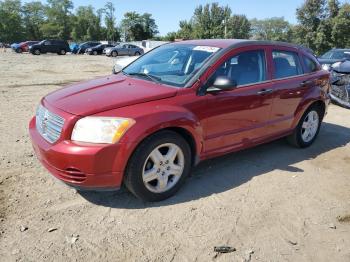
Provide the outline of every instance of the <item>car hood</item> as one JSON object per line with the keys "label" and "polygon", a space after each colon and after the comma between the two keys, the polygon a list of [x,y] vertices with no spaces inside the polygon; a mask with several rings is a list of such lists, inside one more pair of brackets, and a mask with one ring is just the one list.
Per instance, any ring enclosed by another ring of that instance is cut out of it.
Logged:
{"label": "car hood", "polygon": [[319,58],[318,60],[322,65],[325,64],[330,64],[330,65],[340,61],[344,61],[341,59],[325,59]]}
{"label": "car hood", "polygon": [[71,85],[47,95],[44,99],[44,104],[47,103],[66,112],[76,115],[86,116],[126,106],[172,97],[176,95],[177,90],[169,86],[163,85],[140,79],[128,77],[121,74],[118,74],[92,80]]}

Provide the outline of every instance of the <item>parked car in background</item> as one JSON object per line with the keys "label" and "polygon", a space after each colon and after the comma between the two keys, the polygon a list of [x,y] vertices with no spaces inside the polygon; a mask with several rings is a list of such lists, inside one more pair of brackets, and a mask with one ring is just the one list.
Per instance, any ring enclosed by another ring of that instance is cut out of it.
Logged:
{"label": "parked car in background", "polygon": [[32,45],[29,49],[30,53],[31,53],[35,55],[39,55],[43,53],[56,53],[59,55],[64,55],[68,52],[70,52],[70,48],[68,42],[64,40],[44,40],[40,42],[40,43]]}
{"label": "parked car in background", "polygon": [[12,43],[10,46],[10,47],[14,52],[15,50],[20,43]]}
{"label": "parked car in background", "polygon": [[77,54],[84,54],[86,50],[87,49],[101,44],[101,42],[93,41],[88,41],[90,42],[85,42],[79,45],[79,47],[76,53]]}
{"label": "parked car in background", "polygon": [[163,45],[138,58],[118,74],[72,85],[49,94],[41,100],[34,118],[30,121],[29,130],[33,146],[39,160],[55,177],[79,189],[102,190],[116,190],[124,183],[129,190],[139,198],[149,201],[159,201],[174,195],[184,183],[192,167],[200,161],[286,137],[292,145],[302,148],[310,147],[316,139],[329,103],[329,73],[324,71],[315,57],[303,48],[292,44],[263,41],[237,40],[194,40]]}
{"label": "parked car in background", "polygon": [[346,61],[342,62],[338,62],[332,65],[331,68],[331,78],[332,86],[330,94],[332,101],[338,104],[347,108],[350,108],[350,61]]}
{"label": "parked car in background", "polygon": [[346,60],[350,60],[350,49],[332,49],[323,55],[318,58],[318,59],[322,66],[324,70],[329,70],[331,69],[331,65],[337,62],[345,61]]}
{"label": "parked car in background", "polygon": [[115,74],[119,73],[121,71],[127,66],[138,58],[137,56],[133,56],[129,57],[122,57],[115,60],[115,63],[112,70],[112,73]]}
{"label": "parked car in background", "polygon": [[70,48],[72,54],[76,54],[79,49],[79,46],[81,46],[77,43],[71,43],[69,44]]}
{"label": "parked car in background", "polygon": [[35,44],[39,43],[39,41],[26,41],[24,42],[23,42],[13,46],[13,50],[18,53],[27,52],[29,51],[29,47]]}
{"label": "parked car in background", "polygon": [[110,56],[114,57],[121,56],[139,56],[144,54],[144,50],[141,48],[135,45],[129,44],[122,44],[115,46],[116,47],[106,49],[106,56]]}
{"label": "parked car in background", "polygon": [[113,48],[114,46],[115,45],[107,44],[102,44],[92,47],[86,49],[86,53],[90,55],[99,55],[103,54],[103,50],[106,48]]}

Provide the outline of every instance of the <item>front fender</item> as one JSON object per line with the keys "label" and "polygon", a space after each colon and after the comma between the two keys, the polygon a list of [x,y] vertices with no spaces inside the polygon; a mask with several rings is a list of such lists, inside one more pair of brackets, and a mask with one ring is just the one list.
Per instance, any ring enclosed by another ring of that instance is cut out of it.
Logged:
{"label": "front fender", "polygon": [[[202,150],[203,134],[203,130],[199,120],[192,112],[183,107],[171,105],[159,104],[157,106],[156,101],[146,104],[141,104],[100,113],[96,116],[114,116],[131,118],[135,120],[136,122],[125,134],[119,142],[119,144],[123,145],[123,151],[124,159],[128,160],[136,148],[144,139],[161,130],[174,128],[183,130],[193,138],[194,145],[197,158]],[[124,171],[128,161],[121,161],[117,159],[115,165],[115,170]]]}

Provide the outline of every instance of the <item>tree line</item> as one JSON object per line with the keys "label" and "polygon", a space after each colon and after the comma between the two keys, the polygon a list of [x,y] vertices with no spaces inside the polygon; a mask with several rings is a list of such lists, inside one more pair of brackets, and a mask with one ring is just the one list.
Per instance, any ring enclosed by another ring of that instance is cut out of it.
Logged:
{"label": "tree line", "polygon": [[94,40],[102,40],[117,41],[122,38],[126,41],[135,41],[154,38],[158,33],[158,29],[155,21],[150,13],[139,14],[135,12],[130,12],[126,13],[118,26],[115,12],[116,8],[112,2],[107,2],[103,8],[96,10],[91,6],[79,6],[73,13],[73,2],[69,0],[47,0],[47,4],[44,4],[40,1],[25,2],[23,5],[20,0],[5,0],[0,2],[0,42],[6,42],[10,43],[25,40],[36,40],[52,38],[57,38],[67,40],[81,41]]}
{"label": "tree line", "polygon": [[125,41],[135,41],[147,39],[151,39],[172,41],[176,39],[201,39],[224,38],[247,38],[259,40],[270,40],[291,42],[304,45],[312,49],[318,54],[322,53],[334,47],[342,48],[350,47],[350,3],[341,4],[338,0],[306,0],[296,11],[297,24],[293,25],[281,17],[276,17],[262,20],[254,19],[249,20],[245,15],[234,14],[229,6],[221,6],[217,3],[201,5],[196,8],[191,19],[179,22],[179,31],[168,33],[165,37],[158,36],[158,26],[150,13],[141,14],[134,12],[127,12],[118,23],[115,13],[116,8],[112,2],[107,2],[103,8],[96,10],[91,6],[78,6],[73,13],[73,3],[69,0],[47,0],[47,4],[43,4],[39,1],[33,1],[22,4],[20,0],[2,0],[0,4],[0,41],[7,42],[16,42],[24,39],[33,40],[51,38],[71,39],[75,41],[102,40],[117,41],[121,39]]}
{"label": "tree line", "polygon": [[339,0],[306,0],[296,11],[296,16],[298,23],[295,25],[291,24],[282,17],[276,17],[262,20],[254,19],[249,20],[245,15],[232,14],[232,10],[227,6],[221,6],[217,3],[201,5],[196,8],[192,17],[190,20],[180,21],[179,25],[180,29],[176,32],[171,32],[161,39],[167,40],[182,39],[226,38],[237,38],[248,39],[281,41],[290,42],[307,46],[319,54],[323,53],[332,48],[350,48],[350,3],[340,4]]}

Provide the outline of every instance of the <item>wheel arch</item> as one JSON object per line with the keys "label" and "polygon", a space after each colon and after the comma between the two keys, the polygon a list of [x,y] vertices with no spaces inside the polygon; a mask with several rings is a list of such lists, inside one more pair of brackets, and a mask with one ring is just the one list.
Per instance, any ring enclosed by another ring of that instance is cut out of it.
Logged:
{"label": "wheel arch", "polygon": [[322,117],[321,122],[326,114],[327,106],[324,100],[319,99],[317,100],[312,100],[306,101],[302,104],[299,107],[296,112],[295,116],[296,116],[294,121],[293,124],[293,128],[295,128],[298,124],[302,117],[308,109],[314,106],[316,106],[320,109],[322,114]]}

